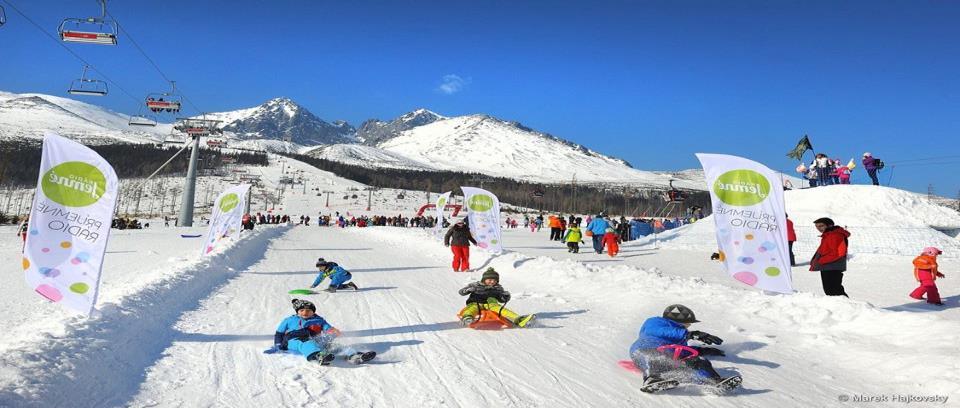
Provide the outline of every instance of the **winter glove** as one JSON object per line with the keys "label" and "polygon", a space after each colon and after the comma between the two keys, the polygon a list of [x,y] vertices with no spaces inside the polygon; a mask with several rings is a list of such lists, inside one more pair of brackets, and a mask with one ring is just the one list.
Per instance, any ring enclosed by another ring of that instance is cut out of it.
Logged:
{"label": "winter glove", "polygon": [[939,272],[938,273],[937,271],[936,276],[940,278],[945,278],[945,275]]}
{"label": "winter glove", "polygon": [[306,326],[311,335],[317,335],[321,333],[322,331],[322,326],[317,324],[313,324],[315,325]]}
{"label": "winter glove", "polygon": [[690,339],[699,341],[709,345],[718,344],[722,344],[723,340],[720,338],[704,332],[698,331],[692,331],[688,333],[688,338]]}
{"label": "winter glove", "polygon": [[724,351],[717,348],[711,347],[692,347],[698,351],[700,356],[725,356]]}

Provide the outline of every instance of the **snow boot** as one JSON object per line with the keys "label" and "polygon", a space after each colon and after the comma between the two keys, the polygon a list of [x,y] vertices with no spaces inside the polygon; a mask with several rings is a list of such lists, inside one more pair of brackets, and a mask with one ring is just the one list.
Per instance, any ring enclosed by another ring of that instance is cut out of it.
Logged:
{"label": "snow boot", "polygon": [[516,322],[516,325],[521,328],[527,327],[527,325],[533,321],[535,317],[535,315],[531,314],[532,315],[527,315],[519,316]]}
{"label": "snow boot", "polygon": [[368,351],[366,352],[358,352],[352,355],[345,357],[350,363],[358,365],[366,362],[372,360],[376,356],[376,352],[372,351]]}
{"label": "snow boot", "polygon": [[319,351],[308,357],[308,361],[314,361],[318,362],[322,365],[328,365],[332,363],[336,356],[332,353],[327,353]]}
{"label": "snow boot", "polygon": [[680,385],[679,381],[670,379],[664,380],[657,376],[650,376],[644,379],[644,383],[640,390],[646,393],[653,393],[674,388]]}
{"label": "snow boot", "polygon": [[325,291],[329,293],[335,293],[337,290],[337,288],[333,286],[329,286]]}
{"label": "snow boot", "polygon": [[349,282],[347,283],[340,286],[342,286],[341,289],[350,288],[356,291],[357,290],[359,290],[358,286],[354,283],[353,282]]}
{"label": "snow boot", "polygon": [[469,316],[463,316],[460,320],[460,322],[461,326],[466,327],[475,322],[476,321],[476,317],[467,315]]}
{"label": "snow boot", "polygon": [[719,380],[714,386],[716,388],[716,392],[721,393],[726,393],[740,386],[742,382],[742,377],[738,375]]}

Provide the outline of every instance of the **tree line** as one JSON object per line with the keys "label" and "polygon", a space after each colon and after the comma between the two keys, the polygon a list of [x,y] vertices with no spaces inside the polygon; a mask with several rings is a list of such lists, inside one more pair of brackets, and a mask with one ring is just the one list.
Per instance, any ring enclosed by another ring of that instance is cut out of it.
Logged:
{"label": "tree line", "polygon": [[[110,145],[89,146],[108,161],[114,168],[119,178],[130,178],[147,177],[179,150],[181,146],[173,147],[151,144],[110,144]],[[0,186],[7,188],[22,188],[35,186],[40,166],[42,143],[38,140],[15,140],[0,142]],[[266,153],[243,152],[226,154],[217,149],[201,149],[199,153],[200,167],[204,169],[215,169],[224,166],[223,158],[229,154],[237,164],[267,166],[269,161]],[[158,174],[163,175],[181,174],[187,171],[189,164],[189,151],[184,151]]]}
{"label": "tree line", "polygon": [[[307,163],[319,169],[331,172],[341,177],[376,187],[426,191],[441,193],[448,191],[459,191],[459,186],[477,186],[492,192],[503,202],[547,212],[594,214],[601,211],[614,215],[639,216],[653,217],[667,209],[666,189],[625,187],[611,184],[606,186],[538,183],[499,177],[491,177],[475,173],[377,168],[367,168],[300,154],[282,154],[288,157]],[[703,208],[705,214],[710,212],[710,197],[706,191],[681,191],[685,196],[683,205],[675,205],[669,216],[682,216],[683,209],[693,207]]]}

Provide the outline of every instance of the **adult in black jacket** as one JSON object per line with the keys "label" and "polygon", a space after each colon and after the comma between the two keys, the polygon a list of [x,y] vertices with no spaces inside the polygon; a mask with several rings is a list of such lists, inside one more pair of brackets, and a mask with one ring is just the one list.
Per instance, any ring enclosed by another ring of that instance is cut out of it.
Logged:
{"label": "adult in black jacket", "polygon": [[466,272],[469,268],[469,247],[470,243],[476,244],[477,243],[463,219],[460,219],[449,229],[444,238],[444,245],[450,247],[453,254],[453,259],[452,266],[454,272]]}

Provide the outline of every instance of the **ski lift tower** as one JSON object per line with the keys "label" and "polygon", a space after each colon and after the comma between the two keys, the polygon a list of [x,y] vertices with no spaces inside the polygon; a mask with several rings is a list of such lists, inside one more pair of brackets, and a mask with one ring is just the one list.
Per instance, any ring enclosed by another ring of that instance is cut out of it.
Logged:
{"label": "ski lift tower", "polygon": [[181,206],[178,218],[178,226],[192,226],[195,195],[196,177],[196,170],[199,152],[199,145],[200,137],[221,132],[216,126],[221,121],[202,119],[180,118],[174,128],[179,131],[187,134],[192,140],[193,145],[187,174],[181,200]]}

